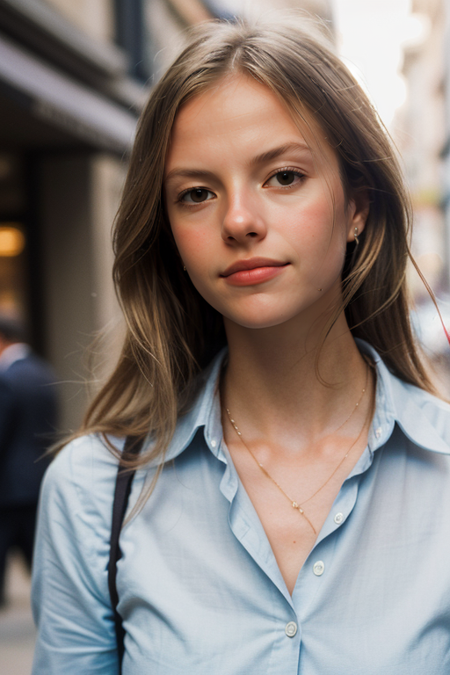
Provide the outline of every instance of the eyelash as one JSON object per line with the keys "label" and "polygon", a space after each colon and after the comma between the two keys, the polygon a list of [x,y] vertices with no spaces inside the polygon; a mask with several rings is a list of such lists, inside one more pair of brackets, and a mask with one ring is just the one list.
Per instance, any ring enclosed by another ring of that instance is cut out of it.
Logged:
{"label": "eyelash", "polygon": [[[301,180],[305,178],[305,174],[299,170],[292,167],[283,167],[273,172],[265,181],[264,185],[274,177],[279,174],[284,173],[291,173],[298,177]],[[206,192],[214,194],[211,190],[201,186],[194,186],[182,191],[177,197],[176,202],[184,206],[188,206],[189,204],[189,208],[191,204],[183,201],[184,196],[195,190],[205,190]],[[294,184],[283,186],[284,185],[277,186],[281,189],[290,189],[296,185]],[[206,200],[202,202],[198,202],[199,205],[206,202],[211,200]]]}
{"label": "eyelash", "polygon": [[[284,167],[277,170],[269,176],[265,182],[266,183],[274,177],[279,174],[286,173],[291,173],[300,178],[301,179],[305,179],[305,174],[298,169],[291,167]],[[284,186],[280,185],[279,187],[284,189],[288,189],[294,186],[290,185]]]}
{"label": "eyelash", "polygon": [[[215,194],[213,192],[213,191],[201,186],[195,186],[187,189],[183,191],[178,195],[176,199],[176,203],[178,203],[184,206],[186,206],[189,204],[187,202],[183,202],[183,197],[191,192],[195,191],[196,190],[203,190],[209,193]],[[198,202],[198,204],[205,203],[203,202]]]}

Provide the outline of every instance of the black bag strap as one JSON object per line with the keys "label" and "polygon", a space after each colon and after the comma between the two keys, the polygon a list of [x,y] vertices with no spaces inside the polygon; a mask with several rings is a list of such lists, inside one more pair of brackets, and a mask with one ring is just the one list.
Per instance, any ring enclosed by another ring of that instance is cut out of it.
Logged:
{"label": "black bag strap", "polygon": [[[122,663],[124,651],[124,642],[125,632],[122,622],[122,618],[117,610],[118,600],[118,595],[116,586],[117,564],[122,555],[119,543],[120,534],[127,507],[133,479],[136,471],[128,469],[119,463],[115,486],[112,515],[112,521],[110,545],[110,551],[108,567],[108,584],[110,597],[114,615],[115,627],[119,664],[119,675],[122,671]],[[122,456],[133,456],[139,454],[145,438],[139,438],[128,436],[126,439],[123,451]]]}

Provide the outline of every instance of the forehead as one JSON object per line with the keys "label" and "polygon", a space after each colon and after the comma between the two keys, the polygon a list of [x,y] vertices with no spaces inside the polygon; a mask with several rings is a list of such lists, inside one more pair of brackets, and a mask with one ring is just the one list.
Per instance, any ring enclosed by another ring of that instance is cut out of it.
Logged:
{"label": "forehead", "polygon": [[265,85],[244,74],[233,74],[226,77],[191,99],[181,107],[176,116],[171,135],[166,161],[166,176],[176,163],[194,157],[198,161],[211,156],[211,150],[219,157],[232,150],[242,156],[246,153],[263,152],[271,146],[300,142],[309,148],[315,162],[337,166],[336,154],[327,141],[325,133],[312,114],[305,110],[295,118],[285,103]]}

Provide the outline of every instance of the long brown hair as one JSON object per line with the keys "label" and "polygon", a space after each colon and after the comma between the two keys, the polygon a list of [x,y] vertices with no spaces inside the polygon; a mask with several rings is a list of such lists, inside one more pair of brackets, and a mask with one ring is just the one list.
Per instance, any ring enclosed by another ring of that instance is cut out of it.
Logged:
{"label": "long brown hair", "polygon": [[370,212],[356,252],[350,243],[343,274],[344,310],[353,335],[367,340],[382,356],[389,369],[402,380],[433,392],[411,331],[405,277],[409,248],[410,207],[394,150],[369,99],[323,37],[307,23],[288,22],[279,24],[210,22],[195,28],[186,47],[155,88],[140,121],[114,234],[114,280],[128,327],[122,352],[114,372],[93,401],[85,417],[82,432],[95,432],[117,436],[151,434],[155,443],[135,463],[142,464],[155,457],[163,457],[179,416],[185,411],[191,398],[197,375],[225,340],[222,317],[203,300],[183,271],[161,200],[164,165],[173,122],[181,105],[233,71],[250,75],[281,97],[297,122],[309,114],[317,120],[339,159],[342,183],[347,196],[363,190],[370,196]]}

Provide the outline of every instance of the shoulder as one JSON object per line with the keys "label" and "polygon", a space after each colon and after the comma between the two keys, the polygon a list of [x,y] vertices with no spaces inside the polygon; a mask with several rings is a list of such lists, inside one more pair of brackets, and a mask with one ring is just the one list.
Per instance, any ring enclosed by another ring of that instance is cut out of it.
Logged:
{"label": "shoulder", "polygon": [[5,375],[4,373],[0,372],[0,401],[2,396],[11,396],[13,392],[10,383],[8,379]]}
{"label": "shoulder", "polygon": [[72,566],[74,560],[94,584],[103,584],[103,572],[106,568],[108,560],[112,518],[112,508],[117,467],[118,462],[99,437],[91,435],[77,438],[66,445],[52,462],[47,470],[41,489],[35,551],[35,577],[43,575],[48,560],[59,560],[63,568]]}
{"label": "shoulder", "polygon": [[[71,482],[75,486],[96,483],[101,483],[114,477],[117,470],[118,461],[104,439],[99,434],[89,434],[74,439],[67,443],[55,457],[47,471],[46,482]],[[120,452],[123,445],[123,439],[109,439],[113,446]]]}
{"label": "shoulder", "polygon": [[428,414],[432,415],[437,415],[442,414],[446,416],[450,414],[450,403],[443,398],[440,397],[411,384],[399,380],[405,394],[410,397],[419,408]]}
{"label": "shoulder", "polygon": [[17,397],[15,392],[8,379],[3,376],[3,373],[0,373],[0,425],[9,424],[13,422],[12,414],[15,408],[17,401],[16,402]]}
{"label": "shoulder", "polygon": [[24,376],[28,378],[31,377],[39,380],[46,384],[54,383],[57,379],[51,365],[37,355],[32,352],[24,357],[13,362],[6,370],[4,374],[8,378],[13,380]]}
{"label": "shoulder", "polygon": [[402,388],[405,396],[409,396],[411,400],[417,408],[431,423],[444,422],[450,426],[450,403],[444,399],[430,393],[414,385],[403,382],[401,382]]}
{"label": "shoulder", "polygon": [[391,376],[393,402],[397,421],[410,438],[419,445],[427,449],[445,454],[450,454],[450,404],[444,400],[418,387]]}
{"label": "shoulder", "polygon": [[[398,408],[407,402],[411,402],[419,410],[425,415],[431,419],[436,419],[442,416],[450,420],[450,403],[443,398],[433,394],[415,385],[406,382],[390,372],[389,377],[394,402]],[[387,367],[383,364],[386,371]]]}
{"label": "shoulder", "polygon": [[[110,548],[112,509],[117,460],[98,436],[92,435],[78,438],[67,444],[53,461],[46,474],[42,488],[33,562],[32,607],[38,630],[34,672],[62,673],[69,663],[76,664],[77,672],[115,672],[117,659],[107,575]],[[75,666],[68,670],[75,673]]]}
{"label": "shoulder", "polygon": [[[81,512],[86,514],[98,524],[100,520],[105,522],[109,520],[118,463],[117,459],[107,446],[106,442],[97,435],[87,435],[75,439],[68,443],[59,453],[51,463],[44,478],[41,496],[42,508],[52,511],[58,510],[65,512],[68,517],[74,517]],[[123,444],[122,440],[113,441],[120,452]]]}
{"label": "shoulder", "polygon": [[374,348],[364,340],[356,339],[356,343],[361,352],[367,354],[376,365],[377,379],[376,408],[377,423],[397,423],[409,439],[417,445],[427,450],[438,452],[444,455],[450,455],[450,404],[442,399],[417,386],[406,382],[395,375],[389,368]]}

